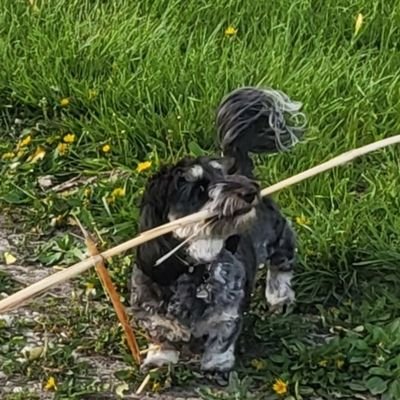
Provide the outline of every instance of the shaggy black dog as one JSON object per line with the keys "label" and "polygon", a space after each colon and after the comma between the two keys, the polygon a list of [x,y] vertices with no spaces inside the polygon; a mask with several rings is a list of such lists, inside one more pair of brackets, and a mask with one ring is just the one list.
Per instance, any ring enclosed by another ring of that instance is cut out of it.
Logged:
{"label": "shaggy black dog", "polygon": [[[280,151],[295,144],[303,131],[304,115],[300,112],[301,104],[291,100],[283,93],[275,90],[246,87],[235,90],[224,99],[218,109],[216,122],[222,157],[185,158],[174,165],[165,166],[149,180],[143,198],[140,213],[140,232],[201,210],[217,211],[218,218],[182,227],[170,234],[141,245],[137,251],[137,263],[132,274],[132,303],[136,319],[158,345],[149,351],[143,364],[144,368],[178,362],[179,351],[186,347],[201,354],[201,370],[218,373],[231,371],[235,362],[235,345],[241,330],[242,316],[249,303],[257,266],[268,265],[265,294],[270,307],[277,308],[294,301],[294,291],[290,288],[296,249],[294,233],[274,202],[270,198],[260,199],[258,185],[254,180],[251,153],[271,153]],[[185,240],[185,245],[167,258],[163,257]]]}

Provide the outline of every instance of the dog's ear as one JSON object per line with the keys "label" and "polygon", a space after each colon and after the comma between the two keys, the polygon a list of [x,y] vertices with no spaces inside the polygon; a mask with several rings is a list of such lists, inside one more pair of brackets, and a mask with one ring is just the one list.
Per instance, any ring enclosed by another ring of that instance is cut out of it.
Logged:
{"label": "dog's ear", "polygon": [[[161,168],[161,170],[149,180],[144,193],[140,210],[139,228],[140,232],[153,228],[168,222],[169,205],[171,198],[171,193],[174,189],[173,185],[175,185],[174,175],[169,168]],[[174,256],[172,256],[158,266],[155,266],[156,261],[180,243],[171,234],[167,234],[140,245],[137,249],[137,265],[146,275],[159,284],[166,285],[172,282],[181,274],[183,267],[178,259]]]}
{"label": "dog's ear", "polygon": [[159,172],[152,176],[147,183],[144,192],[140,208],[139,228],[140,232],[150,229],[167,222],[168,210],[169,212],[168,202],[170,190],[169,186],[172,184],[172,178],[170,170],[167,168],[161,168]]}

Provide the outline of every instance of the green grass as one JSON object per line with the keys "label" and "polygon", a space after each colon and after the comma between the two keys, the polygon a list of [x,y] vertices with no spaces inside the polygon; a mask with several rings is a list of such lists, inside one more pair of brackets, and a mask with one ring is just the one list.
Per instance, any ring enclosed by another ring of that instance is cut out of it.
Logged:
{"label": "green grass", "polygon": [[[0,205],[2,212],[21,217],[25,231],[33,229],[45,238],[60,230],[71,231],[67,216],[74,214],[101,237],[107,247],[132,237],[136,233],[139,197],[149,171],[138,173],[136,167],[139,161],[152,160],[152,170],[187,153],[215,153],[215,110],[223,95],[241,85],[263,85],[281,89],[302,103],[310,124],[304,141],[289,153],[264,158],[257,164],[263,185],[271,184],[357,146],[397,133],[400,129],[400,31],[400,1],[290,0],[245,2],[237,0],[159,1],[36,1],[36,8],[21,0],[0,0],[0,156],[16,150],[17,143],[30,133],[32,141],[21,155],[0,160]],[[297,399],[318,396],[331,400],[338,393],[352,397],[355,391],[386,392],[386,398],[399,399],[400,366],[397,317],[399,313],[400,278],[399,151],[397,147],[375,153],[279,193],[276,198],[289,219],[304,216],[306,224],[296,225],[300,246],[296,285],[298,304],[289,316],[261,319],[266,312],[262,305],[262,286],[254,306],[255,341],[266,346],[265,353],[256,356],[266,360],[267,369],[256,370],[244,362],[239,372],[239,388],[255,387],[270,391],[272,381],[280,375],[290,382],[290,394]],[[78,258],[75,239],[57,236],[51,243],[36,250],[34,256],[47,265],[69,263]],[[85,181],[66,194],[41,189],[37,178],[50,174],[58,184],[80,174]],[[66,155],[58,155],[56,147],[70,131],[77,136]],[[311,333],[333,335],[335,341],[312,347]],[[107,200],[116,187],[126,188],[125,196],[110,204]],[[46,153],[43,159],[31,164],[27,159],[40,146]],[[127,270],[116,270],[115,275],[123,292]],[[239,28],[235,37],[224,37],[224,30],[229,24]],[[360,12],[365,17],[359,33],[355,35],[355,19]],[[109,144],[112,151],[104,155],[102,145]],[[74,383],[67,384],[70,397],[74,393]],[[64,97],[70,100],[68,107],[59,105]],[[336,360],[343,359],[344,365],[337,369]],[[329,361],[325,367],[318,364],[321,359]]]}

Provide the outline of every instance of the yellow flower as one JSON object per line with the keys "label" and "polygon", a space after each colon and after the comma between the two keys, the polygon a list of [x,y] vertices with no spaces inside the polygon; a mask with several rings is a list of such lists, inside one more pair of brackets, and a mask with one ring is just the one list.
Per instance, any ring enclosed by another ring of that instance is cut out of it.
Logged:
{"label": "yellow flower", "polygon": [[119,188],[115,188],[112,192],[110,196],[110,197],[107,198],[107,202],[110,204],[112,204],[115,202],[118,197],[124,197],[125,195],[125,189],[120,187]]}
{"label": "yellow flower", "polygon": [[26,153],[26,149],[24,148],[22,148],[22,149],[18,151],[17,156],[19,158],[20,158]]}
{"label": "yellow flower", "polygon": [[363,24],[363,20],[364,18],[362,14],[360,12],[357,16],[356,20],[355,25],[354,35],[356,36],[359,32]]}
{"label": "yellow flower", "polygon": [[8,153],[4,153],[2,156],[3,161],[4,160],[11,159],[15,157],[15,154],[12,152],[7,152]]}
{"label": "yellow flower", "polygon": [[96,98],[98,94],[96,90],[94,89],[89,89],[88,93],[88,97],[90,100],[95,98],[95,96]]}
{"label": "yellow flower", "polygon": [[344,365],[344,360],[340,359],[337,359],[336,361],[336,365],[338,369],[341,369]]}
{"label": "yellow flower", "polygon": [[125,189],[120,187],[118,188],[116,188],[112,191],[111,196],[114,198],[120,197],[124,197],[125,195]]}
{"label": "yellow flower", "polygon": [[60,105],[63,107],[67,107],[70,103],[70,98],[62,98],[60,101]]}
{"label": "yellow flower", "polygon": [[305,225],[306,226],[310,224],[310,220],[302,214],[301,215],[296,217],[295,219],[297,224],[301,225]]}
{"label": "yellow flower", "polygon": [[57,390],[57,388],[56,381],[54,377],[50,376],[47,381],[44,387],[46,391],[47,390]]}
{"label": "yellow flower", "polygon": [[40,146],[38,146],[35,151],[32,155],[28,157],[27,161],[30,162],[34,163],[44,158],[46,154],[46,151]]}
{"label": "yellow flower", "polygon": [[66,134],[63,138],[63,141],[66,143],[71,144],[75,141],[76,137],[76,135],[72,133],[70,133]]}
{"label": "yellow flower", "polygon": [[106,144],[102,146],[102,151],[105,153],[107,153],[111,151],[111,146],[108,144]]}
{"label": "yellow flower", "polygon": [[266,362],[263,360],[257,359],[253,359],[251,362],[251,366],[256,370],[258,371],[263,370],[266,368]]}
{"label": "yellow flower", "polygon": [[28,146],[31,143],[32,139],[31,135],[27,135],[26,137],[21,140],[18,144],[17,148],[19,149],[19,148]]}
{"label": "yellow flower", "polygon": [[91,195],[92,191],[92,189],[88,187],[89,188],[85,188],[83,193],[85,197],[89,197]]}
{"label": "yellow flower", "polygon": [[86,296],[94,296],[96,293],[96,289],[94,288],[94,284],[90,282],[86,282],[85,287],[86,287],[85,294],[86,292]]}
{"label": "yellow flower", "polygon": [[231,37],[236,35],[238,31],[238,29],[233,27],[233,26],[229,25],[231,26],[229,26],[225,29],[224,33],[226,37]]}
{"label": "yellow flower", "polygon": [[322,360],[317,363],[322,367],[326,367],[328,364],[328,360]]}
{"label": "yellow flower", "polygon": [[17,260],[17,259],[14,255],[9,252],[5,252],[3,255],[3,256],[5,260],[6,265],[14,264]]}
{"label": "yellow flower", "polygon": [[67,153],[69,146],[69,145],[65,143],[61,143],[61,141],[57,146],[57,148],[56,149],[59,155],[65,155]]}
{"label": "yellow flower", "polygon": [[279,395],[283,395],[287,393],[288,384],[281,379],[277,379],[273,385],[273,391]]}
{"label": "yellow flower", "polygon": [[161,384],[158,382],[154,382],[152,386],[152,392],[159,392],[161,388]]}
{"label": "yellow flower", "polygon": [[150,161],[144,161],[146,162],[142,162],[137,165],[137,172],[141,173],[142,172],[150,168],[151,168],[152,162]]}
{"label": "yellow flower", "polygon": [[50,225],[53,227],[60,225],[63,220],[63,215],[60,215],[53,217],[50,222]]}

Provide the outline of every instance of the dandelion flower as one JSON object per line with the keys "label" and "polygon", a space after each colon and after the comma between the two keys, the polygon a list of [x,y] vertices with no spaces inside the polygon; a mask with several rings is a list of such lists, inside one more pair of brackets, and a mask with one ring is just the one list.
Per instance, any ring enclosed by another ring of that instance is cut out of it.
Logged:
{"label": "dandelion flower", "polygon": [[70,98],[62,98],[60,101],[60,105],[63,107],[67,107],[70,103]]}
{"label": "dandelion flower", "polygon": [[150,161],[144,161],[146,162],[142,162],[137,165],[137,169],[135,170],[140,173],[149,169],[150,167],[151,169],[152,162]]}
{"label": "dandelion flower", "polygon": [[295,219],[297,224],[301,225],[305,225],[306,226],[310,224],[310,220],[302,214],[301,215],[296,217],[296,219]]}
{"label": "dandelion flower", "polygon": [[13,159],[15,156],[16,155],[12,152],[6,152],[8,153],[4,153],[1,158],[4,160],[6,160]]}
{"label": "dandelion flower", "polygon": [[51,217],[50,225],[53,227],[60,225],[63,220],[63,215],[59,215],[57,216],[56,216],[52,218]]}
{"label": "dandelion flower", "polygon": [[18,149],[22,147],[26,147],[27,146],[31,143],[32,139],[31,135],[27,135],[26,137],[21,140],[18,144]]}
{"label": "dandelion flower", "polygon": [[70,133],[66,134],[63,138],[63,140],[65,143],[72,144],[76,139],[76,135],[72,133]]}
{"label": "dandelion flower", "polygon": [[238,31],[238,29],[230,25],[231,26],[229,26],[225,29],[224,33],[226,37],[231,37],[236,35]]}
{"label": "dandelion flower", "polygon": [[254,359],[251,361],[251,365],[255,370],[260,371],[265,369],[266,367],[266,362],[264,360],[258,359]]}
{"label": "dandelion flower", "polygon": [[283,395],[287,393],[287,389],[288,387],[287,383],[282,380],[283,379],[277,379],[273,385],[273,389],[275,393],[279,395]]}
{"label": "dandelion flower", "polygon": [[322,367],[326,367],[328,364],[328,360],[325,359],[318,362],[318,364]]}
{"label": "dandelion flower", "polygon": [[356,36],[359,32],[363,24],[364,17],[363,16],[361,13],[359,13],[356,18],[355,24],[354,35]]}
{"label": "dandelion flower", "polygon": [[85,286],[86,288],[85,292],[86,296],[90,297],[91,296],[95,296],[96,294],[96,290],[93,283],[89,282],[86,282]]}
{"label": "dandelion flower", "polygon": [[34,163],[41,160],[45,157],[46,153],[46,151],[40,146],[38,146],[35,151],[27,160],[29,162]]}
{"label": "dandelion flower", "polygon": [[116,200],[117,198],[124,197],[125,195],[125,189],[120,187],[119,188],[115,188],[112,192],[110,196],[110,197],[107,198],[107,202],[110,204],[113,204]]}
{"label": "dandelion flower", "polygon": [[58,154],[61,155],[65,155],[67,153],[69,145],[65,143],[60,143],[58,144],[56,149]]}
{"label": "dandelion flower", "polygon": [[47,390],[57,390],[57,388],[56,381],[54,377],[50,376],[47,381],[44,387],[46,391]]}
{"label": "dandelion flower", "polygon": [[89,188],[85,188],[83,193],[85,197],[89,197],[91,195],[92,191],[92,189],[88,187]]}
{"label": "dandelion flower", "polygon": [[26,153],[26,150],[27,149],[23,148],[19,150],[17,154],[17,157],[20,158]]}
{"label": "dandelion flower", "polygon": [[120,187],[118,188],[116,188],[112,191],[111,196],[115,198],[120,197],[124,197],[125,195],[125,189]]}
{"label": "dandelion flower", "polygon": [[102,146],[102,149],[103,153],[107,153],[111,151],[111,146],[108,144],[106,144]]}
{"label": "dandelion flower", "polygon": [[14,264],[17,260],[17,259],[14,255],[9,252],[5,252],[3,255],[3,256],[5,260],[6,265]]}
{"label": "dandelion flower", "polygon": [[336,366],[338,369],[342,369],[344,365],[344,360],[340,359],[337,359],[336,362]]}
{"label": "dandelion flower", "polygon": [[93,89],[89,89],[88,94],[88,98],[91,100],[98,96],[97,90]]}
{"label": "dandelion flower", "polygon": [[159,392],[161,389],[161,384],[158,382],[154,382],[152,386],[152,392]]}

